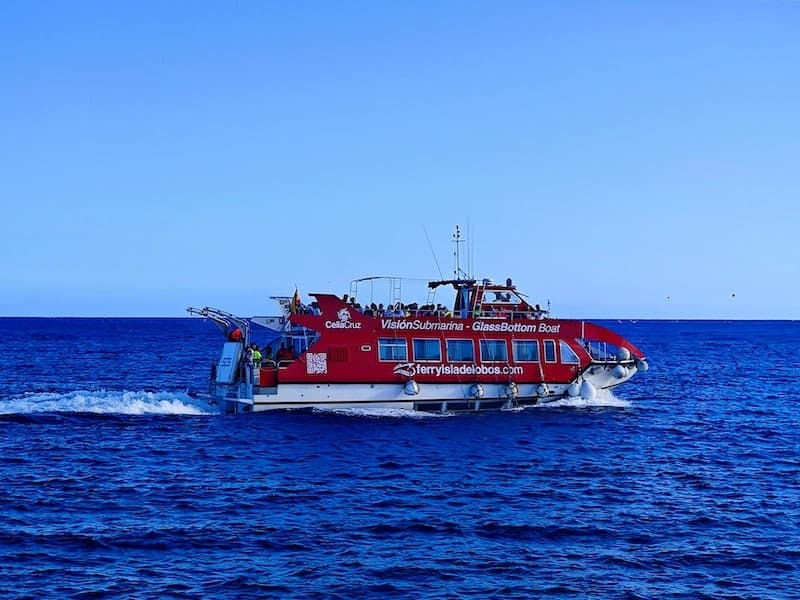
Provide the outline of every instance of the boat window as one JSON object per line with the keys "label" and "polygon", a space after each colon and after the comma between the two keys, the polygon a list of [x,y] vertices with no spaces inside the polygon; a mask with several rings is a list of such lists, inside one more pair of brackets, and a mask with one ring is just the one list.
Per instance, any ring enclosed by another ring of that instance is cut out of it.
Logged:
{"label": "boat window", "polygon": [[610,343],[602,341],[579,338],[577,341],[589,354],[594,361],[616,361],[620,352],[620,348]]}
{"label": "boat window", "polygon": [[441,353],[440,344],[438,339],[413,339],[413,348],[415,361],[436,361],[441,362]]}
{"label": "boat window", "polygon": [[519,303],[519,299],[517,295],[513,293],[504,291],[484,291],[482,298],[482,303]]}
{"label": "boat window", "polygon": [[383,361],[407,361],[407,345],[405,339],[387,338],[379,338],[378,342],[379,352],[379,359]]}
{"label": "boat window", "polygon": [[454,340],[448,339],[446,341],[447,357],[449,362],[474,362],[474,348],[472,340]]}
{"label": "boat window", "polygon": [[504,340],[480,340],[481,360],[485,362],[507,362],[507,348]]}
{"label": "boat window", "polygon": [[544,340],[544,354],[545,362],[549,362],[552,363],[556,362],[556,349],[554,340]]}
{"label": "boat window", "polygon": [[580,361],[577,355],[574,351],[564,340],[560,340],[560,344],[561,362],[565,364],[579,364]]}
{"label": "boat window", "polygon": [[512,340],[514,356],[516,362],[539,362],[539,348],[538,341],[534,340]]}

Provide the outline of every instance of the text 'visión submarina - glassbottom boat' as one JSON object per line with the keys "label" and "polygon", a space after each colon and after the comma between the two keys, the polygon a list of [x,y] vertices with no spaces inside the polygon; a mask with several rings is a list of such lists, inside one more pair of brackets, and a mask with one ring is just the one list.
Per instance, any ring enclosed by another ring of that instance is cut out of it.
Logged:
{"label": "text 'visi\u00f3n submarina - glassbottom boat'", "polygon": [[[518,407],[568,397],[594,398],[598,390],[619,385],[647,367],[645,356],[635,345],[607,328],[586,321],[549,318],[549,312],[527,302],[509,278],[504,284],[466,278],[428,282],[429,300],[442,285],[454,288],[453,306],[404,304],[399,301],[400,284],[390,278],[393,304],[361,306],[356,299],[358,282],[375,281],[373,277],[355,281],[348,296],[315,293],[309,307],[301,304],[299,295],[275,298],[283,310],[280,316],[242,318],[211,307],[186,309],[191,313],[209,318],[221,328],[226,338],[219,361],[213,365],[208,398],[226,413],[314,407],[334,408],[379,407],[432,411],[464,411]],[[260,360],[252,350],[258,337],[268,341],[278,351],[274,359],[266,349]]]}

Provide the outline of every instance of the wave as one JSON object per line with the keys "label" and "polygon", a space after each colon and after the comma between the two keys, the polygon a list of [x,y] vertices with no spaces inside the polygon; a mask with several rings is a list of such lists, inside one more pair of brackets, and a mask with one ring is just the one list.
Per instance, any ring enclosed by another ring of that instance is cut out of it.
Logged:
{"label": "wave", "polygon": [[214,414],[214,410],[201,400],[193,398],[186,393],[135,391],[89,391],[81,390],[64,393],[32,393],[0,400],[0,414],[67,413],[117,414],[124,415],[191,415]]}
{"label": "wave", "polygon": [[[75,413],[137,415],[199,415],[218,414],[217,410],[201,399],[195,398],[186,393],[159,391],[132,391],[80,390],[63,393],[29,393],[0,400],[0,415],[58,413]],[[456,413],[445,413],[421,411],[410,409],[373,407],[369,408],[314,408],[315,412],[365,418],[439,418],[452,416]],[[589,400],[578,398],[562,398],[528,408],[584,408],[605,407],[626,408],[632,406],[629,401],[616,397],[610,390],[599,390],[595,399]],[[520,407],[509,411],[526,410]]]}
{"label": "wave", "polygon": [[548,402],[535,405],[536,408],[558,408],[562,407],[571,408],[589,408],[602,407],[625,408],[632,406],[631,402],[615,396],[610,389],[598,389],[595,399],[587,400],[580,397],[573,398],[569,397],[562,398]]}

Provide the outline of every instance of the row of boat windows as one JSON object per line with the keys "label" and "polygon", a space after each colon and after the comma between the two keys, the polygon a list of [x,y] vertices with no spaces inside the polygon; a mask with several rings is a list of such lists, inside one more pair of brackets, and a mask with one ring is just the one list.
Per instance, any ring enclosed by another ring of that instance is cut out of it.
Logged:
{"label": "row of boat windows", "polygon": [[[514,362],[540,362],[540,348],[538,340],[511,340],[511,355],[505,339],[480,339],[478,349],[481,362],[509,362],[509,355],[513,357]],[[476,355],[473,339],[445,339],[445,353],[448,362],[475,362]],[[401,362],[409,360],[407,340],[395,338],[378,338],[379,360]],[[441,339],[415,338],[412,342],[413,361],[421,361],[442,362]],[[560,362],[566,364],[576,364],[580,362],[578,356],[564,340],[559,340],[558,346],[555,340],[543,340],[543,352],[544,362],[551,363],[559,362],[556,351],[557,345],[560,352]]]}

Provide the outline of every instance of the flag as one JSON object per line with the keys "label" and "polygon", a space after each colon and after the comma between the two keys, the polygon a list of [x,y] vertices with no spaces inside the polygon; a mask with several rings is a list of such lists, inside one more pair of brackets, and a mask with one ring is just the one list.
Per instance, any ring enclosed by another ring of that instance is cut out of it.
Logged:
{"label": "flag", "polygon": [[290,314],[297,314],[301,302],[300,300],[300,296],[297,288],[296,288],[290,304]]}

